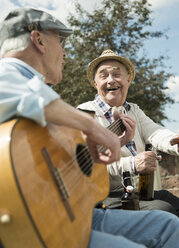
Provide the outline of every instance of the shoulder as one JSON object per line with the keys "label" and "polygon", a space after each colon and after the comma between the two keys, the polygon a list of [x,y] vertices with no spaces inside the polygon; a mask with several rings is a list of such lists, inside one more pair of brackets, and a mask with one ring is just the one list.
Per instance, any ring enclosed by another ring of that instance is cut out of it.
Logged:
{"label": "shoulder", "polygon": [[78,109],[86,110],[93,111],[94,110],[94,106],[93,101],[89,101],[84,103],[83,103],[77,106]]}
{"label": "shoulder", "polygon": [[137,104],[130,102],[128,102],[130,106],[130,110],[134,110],[133,111],[140,109],[140,108]]}
{"label": "shoulder", "polygon": [[137,114],[139,112],[144,112],[142,110],[137,104],[129,102],[130,107],[129,114],[130,112],[133,113]]}

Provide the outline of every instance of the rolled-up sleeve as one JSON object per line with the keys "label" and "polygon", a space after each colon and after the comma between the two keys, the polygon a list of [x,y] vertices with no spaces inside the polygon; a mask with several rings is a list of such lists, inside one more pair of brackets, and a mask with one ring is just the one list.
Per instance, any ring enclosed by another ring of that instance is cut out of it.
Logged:
{"label": "rolled-up sleeve", "polygon": [[0,79],[0,85],[1,89],[0,94],[0,107],[1,111],[0,116],[0,123],[14,116],[19,116],[32,119],[42,126],[46,126],[46,122],[44,114],[44,109],[46,105],[60,97],[57,93],[44,83],[39,77],[35,76],[30,80],[19,75],[15,73],[16,74],[11,74],[10,78],[6,75]]}

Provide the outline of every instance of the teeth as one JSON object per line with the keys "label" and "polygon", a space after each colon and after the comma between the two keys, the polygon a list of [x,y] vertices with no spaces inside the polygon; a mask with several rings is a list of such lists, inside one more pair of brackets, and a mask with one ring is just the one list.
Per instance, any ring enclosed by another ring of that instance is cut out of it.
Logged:
{"label": "teeth", "polygon": [[117,90],[119,88],[109,88],[107,89],[108,91],[113,90]]}

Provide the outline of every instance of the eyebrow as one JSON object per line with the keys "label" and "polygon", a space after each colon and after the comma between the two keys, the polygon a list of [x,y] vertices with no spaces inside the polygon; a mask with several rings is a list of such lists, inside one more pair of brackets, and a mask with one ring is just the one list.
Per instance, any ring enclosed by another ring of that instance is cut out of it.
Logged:
{"label": "eyebrow", "polygon": [[[114,70],[120,70],[120,67],[112,67],[112,70],[116,71]],[[101,73],[108,71],[107,70],[107,69],[103,69],[98,72]]]}

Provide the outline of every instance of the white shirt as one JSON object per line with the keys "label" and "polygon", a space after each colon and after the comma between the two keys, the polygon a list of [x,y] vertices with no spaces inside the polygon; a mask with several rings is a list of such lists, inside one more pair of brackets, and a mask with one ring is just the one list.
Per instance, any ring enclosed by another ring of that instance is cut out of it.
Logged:
{"label": "white shirt", "polygon": [[42,126],[46,126],[46,122],[44,114],[44,107],[54,100],[59,98],[60,96],[53,90],[47,85],[45,84],[43,76],[33,68],[22,61],[18,59],[14,58],[4,58],[0,60],[0,122],[6,121],[14,116],[20,116],[34,120]]}

